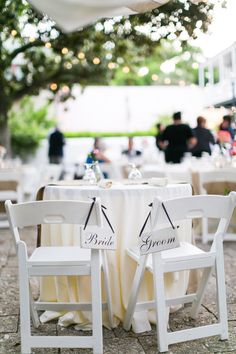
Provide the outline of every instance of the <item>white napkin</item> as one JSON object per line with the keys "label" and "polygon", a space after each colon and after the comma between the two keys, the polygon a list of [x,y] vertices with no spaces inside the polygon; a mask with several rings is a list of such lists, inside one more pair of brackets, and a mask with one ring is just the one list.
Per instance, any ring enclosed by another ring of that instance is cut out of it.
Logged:
{"label": "white napkin", "polygon": [[98,187],[106,189],[108,189],[112,187],[113,183],[111,180],[105,179],[103,179],[98,182]]}
{"label": "white napkin", "polygon": [[148,180],[148,184],[152,186],[166,186],[168,183],[168,178],[166,177],[153,177]]}

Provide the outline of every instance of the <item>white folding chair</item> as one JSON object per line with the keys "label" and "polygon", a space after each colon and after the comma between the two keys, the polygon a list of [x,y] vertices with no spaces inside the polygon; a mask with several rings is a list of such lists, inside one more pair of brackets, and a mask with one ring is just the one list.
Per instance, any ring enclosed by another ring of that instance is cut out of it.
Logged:
{"label": "white folding chair", "polygon": [[[140,256],[137,248],[127,250],[129,256],[137,263],[137,267],[132,287],[124,323],[124,327],[127,331],[130,329],[134,312],[139,311],[155,309],[157,325],[157,334],[159,349],[160,352],[168,351],[168,345],[176,343],[219,334],[222,340],[228,339],[228,327],[227,316],[223,248],[223,239],[236,203],[236,193],[232,192],[229,196],[215,196],[211,195],[203,196],[194,196],[169,200],[164,202],[165,207],[172,221],[173,225],[177,226],[179,222],[185,219],[192,219],[202,217],[213,217],[219,219],[219,225],[211,248],[209,252],[205,252],[192,244],[184,242],[179,247],[155,253]],[[181,330],[173,332],[168,332],[167,307],[174,305],[178,305],[192,302],[191,317],[195,319],[199,311],[208,279],[214,267],[216,271],[216,280],[218,311],[218,323]],[[203,268],[202,276],[196,293],[176,298],[171,298],[167,299],[165,295],[164,278],[165,273],[196,269]],[[145,271],[149,272],[153,275],[154,291],[154,301],[137,303],[138,294],[143,276]],[[161,206],[161,201],[156,199],[153,204],[151,216],[153,230],[161,225],[165,227],[169,226],[169,222]]]}
{"label": "white folding chair", "polygon": [[[5,171],[1,171],[0,174],[0,201],[1,202],[3,207],[5,201],[9,199],[15,202],[22,202],[23,198],[22,183],[22,175],[21,171],[13,170],[7,170]],[[0,227],[4,228],[9,226],[8,223],[5,211],[2,211],[1,216]]]}
{"label": "white folding chair", "polygon": [[152,177],[162,178],[167,176],[165,172],[163,171],[159,171],[152,169],[154,170],[150,169],[146,170],[144,165],[144,168],[141,168],[140,171],[142,173],[142,177],[145,178],[154,178]]}
{"label": "white folding chair", "polygon": [[41,179],[43,183],[45,183],[54,182],[59,180],[63,170],[63,168],[62,164],[47,164],[42,167],[41,175]]}
{"label": "white folding chair", "polygon": [[[206,185],[212,183],[212,184],[220,182],[225,183],[234,183],[236,188],[236,169],[220,169],[222,170],[207,171],[203,172],[199,172],[199,184],[200,194],[207,194]],[[209,231],[211,231],[209,227],[209,220],[206,219],[208,218],[203,218],[202,223],[202,243],[205,244],[209,241],[212,241],[214,237],[214,233]],[[236,239],[236,234],[232,232],[228,232],[225,236],[224,240],[231,241],[235,241]]]}
{"label": "white folding chair", "polygon": [[[107,303],[102,306],[108,308],[109,318],[112,322],[111,295],[109,285],[108,269],[106,261],[102,264],[100,254],[101,250],[95,249],[89,250],[74,246],[70,247],[37,247],[29,258],[28,258],[26,244],[20,238],[19,229],[25,227],[46,224],[67,224],[84,225],[88,214],[90,214],[89,225],[102,226],[101,211],[101,207],[100,200],[96,199],[92,207],[91,202],[68,201],[42,201],[13,204],[8,200],[5,204],[11,230],[13,236],[17,247],[19,267],[21,340],[21,352],[25,354],[31,353],[31,347],[55,347],[59,348],[70,347],[93,348],[94,353],[99,354],[103,353],[102,326],[101,279],[101,267],[104,272],[105,285],[107,296]],[[40,277],[49,275],[54,276],[62,275],[67,276],[71,275],[76,276],[91,275],[91,303],[65,302],[47,302],[33,301],[30,290],[29,281],[30,277]],[[39,326],[39,321],[37,310],[67,311],[74,310],[92,311],[92,328],[93,332],[92,336],[31,336],[30,314],[35,327]],[[78,237],[80,237],[79,230],[78,225]]]}
{"label": "white folding chair", "polygon": [[190,170],[185,170],[181,171],[181,167],[179,167],[180,171],[174,170],[172,171],[171,169],[167,170],[166,174],[170,182],[179,182],[192,184],[192,179]]}

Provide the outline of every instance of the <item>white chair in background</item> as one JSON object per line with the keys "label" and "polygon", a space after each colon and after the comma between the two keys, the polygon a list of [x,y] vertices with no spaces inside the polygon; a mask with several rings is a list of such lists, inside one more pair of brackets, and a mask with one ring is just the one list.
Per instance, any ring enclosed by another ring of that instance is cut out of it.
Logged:
{"label": "white chair in background", "polygon": [[[30,226],[34,226],[42,224],[67,224],[84,225],[88,214],[90,213],[89,224],[98,226],[102,225],[100,201],[97,198],[91,211],[91,202],[67,201],[44,201],[30,202],[18,204],[12,204],[11,201],[6,201],[6,209],[12,234],[16,244],[18,256],[19,266],[20,306],[21,340],[21,352],[25,354],[31,353],[31,348],[35,347],[80,348],[93,348],[93,352],[97,354],[103,354],[102,322],[101,281],[101,268],[104,272],[105,285],[107,296],[107,303],[103,304],[103,308],[108,308],[109,319],[112,326],[112,318],[111,297],[109,285],[108,268],[106,262],[102,262],[100,255],[101,251],[97,249],[89,250],[74,246],[70,247],[39,247],[35,249],[31,256],[28,257],[26,245],[20,238],[19,229]],[[91,276],[91,303],[65,302],[47,302],[33,301],[30,290],[29,281],[30,277],[50,276],[57,276],[61,275],[66,276],[82,276],[87,275]],[[92,311],[92,336],[31,336],[30,316],[35,327],[39,326],[39,321],[37,310],[67,311],[74,310]],[[78,237],[80,237],[78,227]]]}
{"label": "white chair in background", "polygon": [[42,176],[41,176],[43,183],[48,183],[58,181],[60,178],[63,170],[63,166],[60,164],[46,164],[42,169]]}
{"label": "white chair in background", "polygon": [[60,164],[45,164],[40,166],[39,166],[37,175],[36,175],[35,179],[30,181],[30,185],[28,185],[28,189],[31,193],[28,193],[28,199],[29,201],[37,199],[36,198],[36,196],[39,189],[44,186],[50,183],[54,183],[58,181],[62,175],[63,170],[63,166]]}
{"label": "white chair in background", "polygon": [[[236,169],[227,168],[225,169],[210,171],[205,171],[199,172],[199,186],[200,194],[204,194],[203,195],[207,194],[206,185],[212,183],[212,184],[220,182],[225,183],[229,182],[230,183],[234,183],[235,185],[235,191],[236,189]],[[202,243],[205,244],[209,241],[212,241],[214,237],[214,233],[210,232],[209,227],[209,221],[205,218],[203,218],[202,223]],[[236,241],[236,233],[230,233],[228,231],[224,239],[224,240],[231,241]],[[231,191],[229,191],[225,190],[226,194]]]}
{"label": "white chair in background", "polygon": [[[129,330],[131,325],[134,312],[155,309],[157,326],[157,334],[159,349],[160,352],[168,351],[168,346],[175,343],[217,335],[223,340],[228,339],[228,330],[224,266],[223,243],[223,239],[236,203],[236,193],[232,192],[229,196],[194,196],[174,199],[163,202],[174,226],[177,226],[179,222],[186,219],[191,221],[192,219],[202,217],[213,217],[219,219],[219,225],[213,243],[209,252],[205,252],[199,248],[189,243],[181,242],[179,247],[164,251],[140,256],[138,248],[127,250],[128,256],[132,258],[137,264],[136,271],[132,287],[124,323],[124,329]],[[191,317],[195,319],[199,311],[207,283],[212,271],[215,267],[216,273],[216,279],[218,314],[218,323],[190,328],[173,332],[168,332],[168,328],[167,307],[188,303],[192,303]],[[166,298],[165,294],[164,277],[164,273],[177,272],[185,270],[197,269],[199,268],[203,269],[201,280],[196,293],[176,298]],[[138,294],[145,271],[149,272],[153,275],[154,297],[154,301],[150,301],[137,303]],[[155,230],[159,227],[169,227],[170,225],[166,215],[162,209],[160,200],[155,199],[153,205],[151,215],[151,230]]]}
{"label": "white chair in background", "polygon": [[0,201],[4,201],[8,199],[13,200],[11,201],[21,202],[23,198],[22,187],[22,175],[21,171],[13,170],[11,171],[6,171],[0,172]]}
{"label": "white chair in background", "polygon": [[[5,171],[1,171],[0,174],[0,203],[4,204],[5,201],[9,199],[12,201],[17,202],[22,202],[23,200],[22,179],[22,175],[21,171],[17,170],[7,170]],[[9,226],[7,219],[6,213],[4,211],[1,216],[0,225],[0,227],[4,228]]]}
{"label": "white chair in background", "polygon": [[158,178],[167,177],[167,175],[164,171],[160,171],[156,170],[153,168],[154,169],[145,168],[145,167],[144,165],[141,169],[140,167],[140,171],[141,173],[143,178],[151,178],[156,177]]}
{"label": "white chair in background", "polygon": [[179,170],[174,171],[176,170],[167,169],[167,172],[166,172],[168,179],[170,183],[172,182],[176,183],[175,182],[187,183],[192,184],[192,179],[190,170],[182,170],[181,171],[181,167],[179,167],[180,170],[178,171]]}

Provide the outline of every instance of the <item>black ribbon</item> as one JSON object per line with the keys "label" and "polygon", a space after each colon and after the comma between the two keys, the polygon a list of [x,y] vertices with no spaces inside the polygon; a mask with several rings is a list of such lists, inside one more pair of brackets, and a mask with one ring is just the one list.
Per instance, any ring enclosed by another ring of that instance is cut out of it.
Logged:
{"label": "black ribbon", "polygon": [[93,209],[96,199],[97,198],[93,198],[92,197],[93,201],[91,205],[86,219],[84,227],[84,231],[86,229],[88,222],[90,218],[91,213]]}
{"label": "black ribbon", "polygon": [[[94,200],[93,201],[90,207],[90,209],[87,216],[85,223],[84,230],[86,229],[89,219],[95,203],[96,199],[96,197],[94,197],[90,199]],[[114,230],[109,219],[108,218],[104,210],[104,209],[108,209],[103,205],[101,205],[102,211],[103,214],[109,226],[113,233],[114,233]]]}
{"label": "black ribbon", "polygon": [[172,222],[168,213],[164,204],[162,202],[162,206],[165,213],[172,227],[172,229],[176,230],[175,229],[175,228]]}
{"label": "black ribbon", "polygon": [[[172,222],[170,217],[163,202],[161,204],[165,213],[167,217],[169,222],[170,222],[172,228],[173,228],[175,231],[175,227]],[[140,238],[146,226],[147,222],[150,217],[151,213],[151,210],[148,214],[148,215],[143,225],[139,234],[139,236]],[[151,203],[147,206],[152,207],[153,203]],[[176,227],[177,228],[179,228],[179,226]]]}

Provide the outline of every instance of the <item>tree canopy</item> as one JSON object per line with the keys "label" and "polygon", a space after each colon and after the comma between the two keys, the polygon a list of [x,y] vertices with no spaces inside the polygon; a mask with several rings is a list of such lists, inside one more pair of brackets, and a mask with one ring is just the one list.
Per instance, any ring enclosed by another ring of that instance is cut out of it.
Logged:
{"label": "tree canopy", "polygon": [[103,20],[71,34],[66,34],[56,27],[55,23],[46,16],[38,13],[24,0],[0,0],[0,140],[0,144],[9,145],[9,136],[7,124],[8,113],[13,103],[27,95],[36,95],[43,89],[50,89],[53,95],[60,90],[60,99],[67,99],[70,95],[70,90],[74,83],[84,86],[90,84],[108,84],[113,78],[117,70],[133,67],[143,62],[158,49],[162,38],[178,39],[184,47],[191,38],[196,38],[199,32],[206,32],[212,18],[213,3],[203,1],[197,4],[193,3],[189,0],[173,0],[163,6],[148,13]]}

